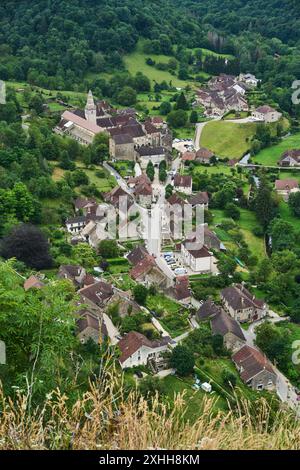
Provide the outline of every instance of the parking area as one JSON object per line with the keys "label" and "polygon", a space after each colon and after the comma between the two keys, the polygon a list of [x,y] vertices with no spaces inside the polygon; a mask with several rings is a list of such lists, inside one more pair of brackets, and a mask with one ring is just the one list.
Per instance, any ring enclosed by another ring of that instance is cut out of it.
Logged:
{"label": "parking area", "polygon": [[[182,256],[180,252],[173,252],[165,252],[161,253],[161,259],[168,264],[168,265],[172,270],[176,276],[188,275],[188,276],[200,274],[205,273],[200,271],[195,271],[185,264]],[[217,267],[218,260],[214,257],[212,257],[212,269],[211,274],[218,275],[219,271]]]}
{"label": "parking area", "polygon": [[194,151],[194,143],[192,139],[174,139],[173,144],[173,148],[174,148],[181,153],[185,153],[187,151]]}

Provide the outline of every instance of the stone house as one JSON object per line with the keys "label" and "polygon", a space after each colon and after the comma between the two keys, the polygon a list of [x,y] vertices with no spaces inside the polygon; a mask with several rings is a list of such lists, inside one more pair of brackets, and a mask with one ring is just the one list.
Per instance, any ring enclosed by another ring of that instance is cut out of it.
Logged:
{"label": "stone house", "polygon": [[82,288],[78,292],[81,299],[81,303],[82,303],[101,308],[104,308],[113,295],[114,293],[112,285],[107,283],[103,281],[98,281],[93,284]]}
{"label": "stone house", "polygon": [[[181,244],[181,253],[182,259],[185,265],[191,268],[192,271],[202,273],[211,273],[213,270],[213,258],[211,254],[206,247],[197,241],[196,234],[194,237],[188,238]],[[189,245],[196,245],[190,248]]]}
{"label": "stone house", "polygon": [[282,114],[271,107],[267,105],[266,105],[258,107],[258,108],[252,112],[252,116],[254,119],[268,123],[276,122],[280,120],[282,116]]}
{"label": "stone house", "polygon": [[250,73],[244,74],[241,73],[238,78],[240,82],[244,83],[249,86],[252,87],[257,87],[259,81],[254,75]]}
{"label": "stone house", "polygon": [[151,341],[144,336],[143,334],[133,331],[126,334],[117,344],[121,353],[119,358],[119,362],[122,368],[123,369],[148,364],[149,360],[157,361],[162,353],[168,350],[171,339],[170,337],[163,337],[159,340]]}
{"label": "stone house", "polygon": [[129,134],[125,134],[120,134],[114,135],[110,138],[109,143],[109,151],[111,158],[118,160],[122,160],[135,161],[135,149],[134,142],[132,138]]}
{"label": "stone house", "polygon": [[208,299],[202,303],[196,314],[196,317],[198,321],[206,321],[210,319],[214,316],[220,313],[221,308],[220,306],[215,304],[212,300]]}
{"label": "stone house", "polygon": [[74,203],[75,213],[82,212],[82,214],[86,216],[91,214],[96,215],[98,204],[96,200],[91,198],[92,199],[88,199],[79,197],[75,201]]}
{"label": "stone house", "polygon": [[164,147],[159,147],[143,146],[136,149],[138,159],[143,169],[146,168],[150,160],[154,165],[159,165],[164,159],[165,161],[166,153]]}
{"label": "stone house", "polygon": [[177,191],[184,193],[188,195],[192,194],[192,176],[188,175],[184,175],[176,174],[174,178],[174,189]]}
{"label": "stone house", "polygon": [[225,310],[236,320],[242,323],[245,322],[251,322],[259,320],[265,317],[268,311],[268,307],[264,300],[258,299],[253,295],[241,284],[237,284],[226,288],[221,291],[221,299],[223,303]]}
{"label": "stone house", "polygon": [[135,248],[132,252],[127,255],[127,259],[133,266],[130,271],[130,275],[134,280],[143,284],[147,286],[151,286],[153,284],[158,286],[161,288],[167,288],[172,285],[172,281],[161,271],[156,263],[155,258],[151,255],[148,252],[143,246],[140,246]]}
{"label": "stone house", "polygon": [[96,249],[97,249],[100,242],[100,241],[105,240],[111,238],[110,234],[109,233],[106,229],[107,222],[104,218],[101,222],[90,221],[81,232],[81,236],[88,242],[90,246]]}
{"label": "stone house", "polygon": [[86,287],[95,283],[96,282],[95,278],[86,272],[85,268],[79,265],[61,265],[58,274],[58,278],[62,279],[66,279],[72,282],[75,287],[78,288]]}
{"label": "stone house", "polygon": [[203,163],[210,164],[211,158],[214,157],[214,153],[206,148],[202,147],[196,153],[196,161]]}
{"label": "stone house", "polygon": [[300,166],[300,150],[298,149],[292,149],[294,150],[289,150],[283,153],[283,154],[278,162],[278,165],[284,167],[291,167]]}
{"label": "stone house", "polygon": [[122,318],[128,315],[139,313],[141,310],[140,306],[131,298],[130,293],[122,291],[121,290],[114,287],[114,293],[112,297],[108,300],[107,306],[118,304],[118,310],[119,314]]}
{"label": "stone house", "polygon": [[231,357],[238,370],[243,381],[254,390],[273,390],[276,388],[277,380],[277,376],[270,362],[262,352],[247,345],[245,345]]}
{"label": "stone house", "polygon": [[156,126],[150,121],[149,120],[144,123],[143,127],[147,137],[147,144],[153,147],[161,147],[162,145],[162,140],[161,129]]}
{"label": "stone house", "polygon": [[145,182],[142,183],[137,185],[134,190],[134,194],[136,197],[137,202],[142,206],[147,207],[151,206],[153,194],[152,185]]}
{"label": "stone house", "polygon": [[220,241],[215,232],[211,231],[205,223],[204,228],[204,244],[208,249],[212,249],[217,250],[224,249],[223,245]]}
{"label": "stone house", "polygon": [[198,192],[190,197],[188,200],[189,204],[191,204],[191,205],[193,209],[198,206],[202,206],[205,209],[207,209],[209,204],[209,197],[207,192]]}
{"label": "stone house", "polygon": [[242,348],[246,342],[246,340],[242,330],[239,324],[236,320],[231,317],[221,308],[217,314],[213,315],[210,321],[212,332],[214,336],[218,334],[223,337],[224,345],[228,350],[235,352]]}
{"label": "stone house", "polygon": [[80,312],[79,317],[76,322],[77,330],[77,336],[82,344],[86,343],[91,338],[95,343],[99,343],[99,342],[104,340],[108,335],[106,327],[103,321],[100,317],[93,314],[90,310],[87,309]]}
{"label": "stone house", "polygon": [[299,184],[297,180],[293,179],[284,179],[280,180],[276,180],[275,183],[275,189],[278,195],[282,196],[285,202],[286,201],[287,202],[289,198],[290,194],[294,193],[299,192]]}

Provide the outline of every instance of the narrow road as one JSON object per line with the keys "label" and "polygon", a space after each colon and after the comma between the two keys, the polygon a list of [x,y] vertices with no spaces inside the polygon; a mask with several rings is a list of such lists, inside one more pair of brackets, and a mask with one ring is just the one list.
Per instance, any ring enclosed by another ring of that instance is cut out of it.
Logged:
{"label": "narrow road", "polygon": [[[159,196],[156,204],[152,207],[151,216],[148,210],[135,202],[135,204],[139,211],[141,218],[141,224],[143,228],[142,233],[142,237],[145,241],[146,248],[150,254],[155,256],[157,265],[169,279],[174,279],[175,275],[164,259],[160,257],[161,251],[161,235],[162,213],[162,208],[165,201],[165,186],[171,182],[170,175],[164,184],[157,185],[157,189]],[[117,171],[106,162],[104,162],[102,166],[116,178],[117,182],[123,190],[133,197],[132,191],[128,186],[126,182]],[[173,161],[172,168],[177,169],[180,163],[180,159],[179,158]]]}
{"label": "narrow road", "polygon": [[200,144],[201,135],[204,128],[207,123],[207,122],[211,122],[209,121],[208,121],[201,123],[197,123],[196,125],[196,129],[194,141],[194,146],[196,151],[198,151],[200,148],[201,147]]}
{"label": "narrow road", "polygon": [[[276,391],[281,401],[286,403],[292,408],[296,410],[298,416],[300,416],[300,402],[297,401],[297,395],[292,384],[277,367],[273,363],[273,367],[276,373],[277,377]],[[267,318],[251,324],[248,330],[243,330],[244,335],[246,339],[248,345],[252,347],[256,347],[255,342],[256,337],[255,328],[267,320],[273,323],[277,323],[281,321],[286,321],[290,318],[286,317],[280,317],[276,312],[270,311],[269,313],[269,317]]]}

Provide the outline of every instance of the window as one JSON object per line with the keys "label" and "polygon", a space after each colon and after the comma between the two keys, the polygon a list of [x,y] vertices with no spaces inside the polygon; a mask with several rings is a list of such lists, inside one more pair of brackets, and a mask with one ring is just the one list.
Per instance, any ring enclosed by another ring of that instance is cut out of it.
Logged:
{"label": "window", "polygon": [[257,386],[257,390],[263,390],[263,384],[258,384]]}

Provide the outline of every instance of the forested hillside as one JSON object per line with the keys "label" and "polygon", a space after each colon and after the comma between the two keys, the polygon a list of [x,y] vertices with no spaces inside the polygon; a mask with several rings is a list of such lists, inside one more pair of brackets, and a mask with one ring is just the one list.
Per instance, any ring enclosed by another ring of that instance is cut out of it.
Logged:
{"label": "forested hillside", "polygon": [[[254,73],[267,84],[267,91],[278,105],[288,112],[294,112],[291,102],[291,82],[300,77],[300,56],[297,47],[300,33],[299,4],[294,0],[282,1],[275,0],[223,1],[221,9],[219,0],[169,0],[165,1],[135,0],[78,0],[73,2],[49,0],[35,0],[31,1],[10,1],[0,4],[0,80],[26,81],[33,85],[59,90],[76,90],[85,91],[88,86],[98,90],[103,96],[113,96],[107,90],[111,88],[104,81],[108,76],[127,69],[124,55],[132,53],[143,40],[144,54],[161,54],[176,59],[178,66],[178,78],[185,80],[191,78],[196,81],[198,70],[210,73],[246,71]],[[236,57],[233,69],[228,71],[211,56],[212,65],[207,59],[205,68],[201,63],[201,55],[194,54],[198,47]],[[195,64],[193,77],[189,77],[189,66]],[[97,77],[98,83],[91,82]],[[91,83],[82,83],[88,79]]]}

